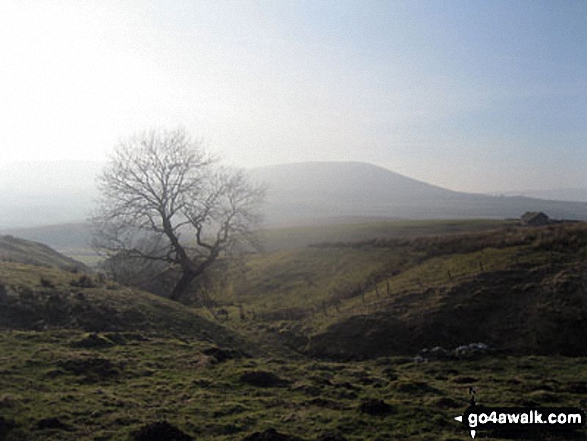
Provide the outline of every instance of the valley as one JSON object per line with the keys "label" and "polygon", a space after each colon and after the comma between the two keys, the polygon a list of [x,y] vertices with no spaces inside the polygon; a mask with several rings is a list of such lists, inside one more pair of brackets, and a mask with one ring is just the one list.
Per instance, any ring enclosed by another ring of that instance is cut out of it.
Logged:
{"label": "valley", "polygon": [[[57,254],[45,261],[30,259],[47,252],[44,246],[22,240],[18,254],[4,245],[0,264],[1,310],[0,439],[143,440],[146,432],[174,428],[194,440],[314,440],[465,439],[469,436],[453,418],[465,410],[470,400],[469,387],[476,387],[478,401],[488,406],[553,406],[585,408],[586,283],[587,229],[583,223],[523,227],[511,222],[489,220],[439,221],[383,221],[281,228],[267,231],[266,251],[218,261],[207,278],[197,284],[197,296],[184,305],[112,282],[82,267],[55,266]],[[488,351],[453,352],[456,347],[482,342]],[[491,439],[515,439],[519,435],[483,431]],[[547,439],[568,439],[569,434],[542,434]]]}

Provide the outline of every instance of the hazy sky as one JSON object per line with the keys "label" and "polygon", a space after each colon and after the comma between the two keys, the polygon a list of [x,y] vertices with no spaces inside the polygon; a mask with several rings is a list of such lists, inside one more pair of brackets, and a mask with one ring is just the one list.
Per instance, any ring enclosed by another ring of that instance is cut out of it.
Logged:
{"label": "hazy sky", "polygon": [[181,126],[204,138],[231,163],[247,166],[314,160],[350,160],[374,163],[415,178],[456,190],[493,192],[534,188],[587,187],[587,1],[518,0],[496,1],[358,1],[245,0],[101,1],[1,0],[0,5],[0,165],[15,161],[58,159],[102,159],[118,140],[143,129]]}

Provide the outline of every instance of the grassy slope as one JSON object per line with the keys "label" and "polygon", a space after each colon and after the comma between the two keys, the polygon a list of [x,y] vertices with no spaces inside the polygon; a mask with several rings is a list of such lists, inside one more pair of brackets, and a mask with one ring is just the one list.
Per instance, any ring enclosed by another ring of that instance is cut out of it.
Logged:
{"label": "grassy slope", "polygon": [[[130,433],[155,420],[166,420],[200,441],[219,441],[240,440],[251,433],[273,427],[281,432],[313,441],[325,431],[341,433],[350,441],[387,441],[393,439],[451,440],[465,439],[469,436],[453,418],[467,408],[469,384],[477,387],[479,403],[490,406],[586,406],[585,358],[503,357],[473,361],[414,363],[397,357],[364,362],[336,363],[257,358],[238,358],[219,363],[202,353],[208,347],[199,341],[156,338],[137,340],[131,335],[103,335],[117,343],[100,348],[79,348],[77,343],[85,337],[77,332],[0,332],[0,415],[16,425],[4,441],[58,439],[62,441],[82,441],[97,440],[128,441]],[[261,388],[244,384],[239,376],[253,370],[261,370],[275,373],[288,382],[282,388]],[[358,411],[364,399],[382,399],[393,406],[389,416],[370,416]],[[56,417],[65,429],[39,428],[40,421]],[[487,431],[478,435],[486,439]]]}
{"label": "grassy slope", "polygon": [[121,332],[136,331],[160,335],[176,335],[197,338],[220,344],[238,344],[242,343],[235,335],[183,306],[151,294],[101,281],[96,277],[80,273],[65,272],[56,268],[39,267],[15,263],[0,262],[0,329],[42,330],[47,329],[78,329],[88,331],[113,331]]}
{"label": "grassy slope", "polygon": [[511,221],[483,220],[398,221],[368,222],[334,225],[295,227],[265,230],[262,237],[265,252],[232,263],[229,277],[218,275],[211,279],[222,280],[212,288],[211,296],[224,304],[246,304],[252,311],[260,313],[290,308],[318,308],[336,292],[351,291],[369,279],[381,279],[384,275],[406,269],[423,253],[413,252],[401,246],[396,249],[367,247],[360,248],[338,247],[307,247],[311,244],[344,242],[349,243],[364,241],[372,238],[395,239],[410,238],[421,235],[436,235],[440,237],[463,232],[484,231],[512,225]]}
{"label": "grassy slope", "polygon": [[60,254],[48,246],[41,243],[26,240],[7,235],[0,236],[0,261],[17,262],[26,264],[60,268],[67,271],[76,269],[81,270],[87,270],[84,264],[71,258]]}
{"label": "grassy slope", "polygon": [[[412,363],[411,358],[392,357],[342,363],[283,357],[272,351],[272,357],[240,357],[219,363],[202,352],[212,345],[241,347],[232,334],[185,308],[138,291],[125,289],[90,278],[95,287],[80,287],[82,274],[5,262],[0,265],[1,303],[0,320],[14,320],[6,305],[24,311],[24,318],[42,311],[43,321],[29,319],[27,327],[47,331],[0,331],[0,417],[16,423],[4,441],[57,439],[62,440],[129,440],[130,433],[147,423],[165,419],[199,440],[240,440],[250,433],[271,427],[313,441],[324,431],[340,432],[350,441],[386,441],[392,439],[456,440],[470,436],[452,419],[463,412],[468,402],[468,385],[477,386],[479,402],[492,406],[586,406],[585,358],[496,356],[476,361]],[[229,317],[223,323],[258,341],[284,341],[305,346],[309,341],[296,337],[296,332],[314,334],[309,348],[322,355],[330,355],[317,344],[351,353],[368,346],[364,338],[349,339],[349,347],[339,346],[340,338],[355,320],[369,319],[386,327],[385,317],[402,314],[407,319],[418,320],[418,310],[436,312],[476,306],[485,307],[510,281],[524,293],[540,292],[539,305],[546,314],[557,310],[565,314],[577,310],[582,298],[585,253],[584,226],[578,225],[570,229],[527,229],[470,236],[439,236],[420,239],[406,238],[322,248],[306,248],[253,257],[232,268],[232,275],[216,287],[225,294],[214,293],[219,304],[213,312],[228,304]],[[254,369],[273,372],[289,382],[284,387],[263,389],[243,384],[239,376]],[[359,403],[368,398],[383,399],[394,407],[389,417],[374,417],[359,412]],[[80,330],[52,329],[51,317],[77,319],[67,325]],[[39,428],[45,418],[58,418],[68,430]],[[366,336],[376,327],[359,328],[355,335]],[[98,338],[85,334],[82,330],[102,330]],[[551,296],[551,292],[572,293],[578,296]],[[83,303],[96,305],[84,314]],[[385,343],[395,336],[384,332]]]}
{"label": "grassy slope", "polygon": [[[343,310],[330,320],[321,320],[310,350],[324,355],[337,356],[371,356],[389,353],[413,353],[415,348],[439,346],[451,347],[476,341],[482,341],[502,350],[523,353],[585,355],[584,341],[587,336],[587,265],[587,229],[585,225],[560,225],[538,229],[521,228],[504,234],[495,233],[493,246],[484,247],[488,234],[480,235],[479,250],[466,249],[477,241],[473,235],[439,243],[436,247],[456,245],[458,251],[426,259],[420,264],[387,280],[391,285],[390,295],[376,295],[372,290],[362,298],[349,301]],[[508,233],[512,242],[504,244],[500,239]],[[429,245],[429,253],[435,254],[433,246]]]}
{"label": "grassy slope", "polygon": [[311,244],[323,242],[354,241],[360,241],[378,237],[396,237],[439,234],[449,234],[462,232],[481,231],[508,225],[512,225],[516,222],[492,219],[427,220],[383,220],[376,218],[369,221],[342,223],[330,223],[267,229],[261,231],[261,238],[265,251],[270,252],[284,250],[297,249]]}
{"label": "grassy slope", "polygon": [[[302,349],[310,340],[309,351],[330,356],[371,356],[395,353],[414,353],[424,347],[464,344],[480,340],[506,350],[524,353],[544,353],[585,354],[582,339],[587,338],[587,301],[584,290],[586,269],[583,263],[587,255],[587,227],[583,224],[559,225],[540,228],[511,227],[483,232],[406,238],[394,238],[298,249],[249,258],[235,270],[230,282],[219,288],[214,297],[222,304],[232,306],[230,324],[241,330],[257,332],[267,330]],[[237,318],[242,311],[254,320],[242,321]]]}

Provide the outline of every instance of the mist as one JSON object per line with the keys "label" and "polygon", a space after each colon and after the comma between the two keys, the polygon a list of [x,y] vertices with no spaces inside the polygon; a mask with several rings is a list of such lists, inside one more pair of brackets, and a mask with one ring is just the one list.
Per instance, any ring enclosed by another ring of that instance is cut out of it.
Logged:
{"label": "mist", "polygon": [[[362,5],[350,2],[293,3],[225,2],[123,3],[111,1],[97,3],[67,2],[41,4],[6,1],[0,7],[0,57],[10,61],[1,67],[0,95],[5,106],[0,110],[0,161],[5,167],[19,162],[74,160],[104,162],[115,143],[131,134],[153,128],[182,126],[208,143],[227,162],[243,168],[312,161],[349,161],[370,163],[411,178],[456,191],[495,194],[537,189],[587,188],[585,144],[587,91],[582,74],[586,61],[580,44],[587,36],[582,21],[586,6],[580,3],[564,4],[495,2],[483,5],[456,2],[434,3],[411,1]],[[15,190],[3,183],[3,194]]]}

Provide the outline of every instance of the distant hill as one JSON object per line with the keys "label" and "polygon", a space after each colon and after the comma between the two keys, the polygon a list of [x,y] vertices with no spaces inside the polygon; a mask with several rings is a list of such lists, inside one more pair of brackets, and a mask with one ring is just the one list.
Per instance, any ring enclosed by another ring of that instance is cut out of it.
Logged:
{"label": "distant hill", "polygon": [[27,240],[41,242],[55,249],[60,252],[78,249],[90,249],[92,239],[90,223],[85,222],[80,222],[78,223],[67,223],[55,224],[32,227],[4,229],[0,232],[18,237]]}
{"label": "distant hill", "polygon": [[271,166],[252,169],[251,174],[256,180],[268,183],[269,189],[266,211],[266,222],[270,225],[296,224],[337,217],[362,216],[412,219],[457,218],[517,218],[526,211],[543,211],[553,218],[587,220],[587,203],[543,200],[520,196],[512,197],[484,195],[452,191],[409,178],[375,165],[353,162],[310,162]]}
{"label": "distant hill", "polygon": [[560,201],[568,201],[587,202],[587,188],[569,188],[567,189],[554,189],[532,190],[513,192],[507,192],[506,196],[521,196]]}
{"label": "distant hill", "polygon": [[[267,183],[269,188],[265,212],[266,226],[283,226],[342,223],[377,219],[398,219],[517,218],[527,211],[542,211],[555,219],[572,219],[587,220],[587,202],[570,202],[538,199],[524,196],[493,196],[453,191],[407,177],[378,166],[357,162],[308,162],[261,167],[248,170],[254,180]],[[67,247],[88,248],[88,231],[80,226],[91,213],[94,201],[98,196],[94,180],[102,165],[96,162],[63,161],[12,165],[0,169],[0,232],[42,241],[58,248]],[[65,230],[37,228],[56,224],[68,224]]]}
{"label": "distant hill", "polygon": [[18,238],[8,235],[0,236],[0,261],[9,262],[15,262],[38,266],[53,267],[68,271],[89,270],[84,264],[61,254],[44,244]]}

